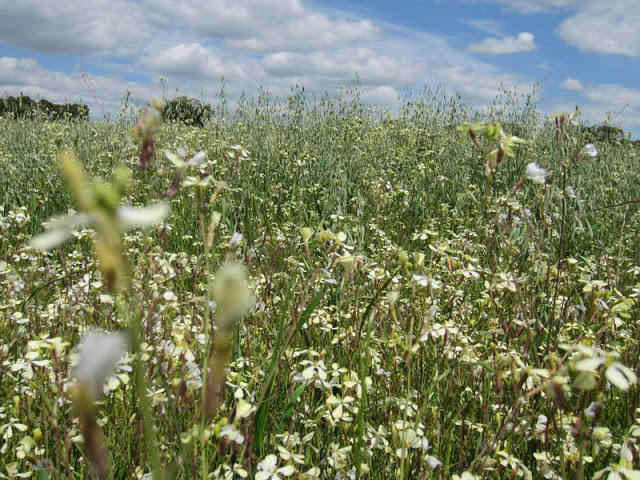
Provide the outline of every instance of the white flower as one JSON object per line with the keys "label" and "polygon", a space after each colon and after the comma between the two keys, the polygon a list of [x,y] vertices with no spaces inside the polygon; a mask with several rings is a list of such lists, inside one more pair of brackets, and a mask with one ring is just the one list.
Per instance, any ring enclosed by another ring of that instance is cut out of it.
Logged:
{"label": "white flower", "polygon": [[243,240],[243,236],[242,234],[238,232],[234,232],[231,238],[229,243],[231,247],[234,247],[240,244]]}
{"label": "white flower", "polygon": [[186,151],[184,148],[180,147],[178,150],[177,155],[169,151],[165,151],[165,156],[172,162],[175,167],[180,169],[188,167],[198,167],[203,164],[206,158],[206,153],[203,151],[198,152],[189,160],[185,161]]}
{"label": "white flower", "polygon": [[[47,222],[45,232],[31,239],[30,245],[34,248],[40,250],[49,250],[58,246],[74,235],[73,234],[74,230],[84,226],[92,225],[96,223],[95,217],[91,214],[87,213],[75,213],[62,218],[53,219]],[[156,204],[144,207],[120,206],[117,211],[117,217],[122,229],[126,231],[136,227],[145,228],[158,224],[166,217],[169,212],[169,208],[166,203],[162,202]]]}
{"label": "white flower", "polygon": [[537,183],[544,184],[546,178],[549,174],[547,171],[534,162],[527,164],[526,173],[526,177],[531,180]]}
{"label": "white flower", "polygon": [[121,206],[118,210],[118,217],[124,228],[126,230],[139,227],[144,228],[150,227],[158,224],[169,214],[169,206],[165,203],[161,202],[156,204],[144,207]]}
{"label": "white flower", "polygon": [[593,144],[587,144],[583,149],[583,153],[591,157],[596,157],[598,153],[597,149],[596,148]]}
{"label": "white flower", "polygon": [[592,349],[581,346],[580,351],[588,356],[577,362],[575,368],[579,371],[584,373],[583,377],[590,374],[597,374],[599,368],[604,365],[605,367],[605,376],[608,381],[619,389],[625,391],[637,383],[637,377],[633,370],[614,360],[618,355],[614,353],[605,353]]}
{"label": "white flower", "polygon": [[255,306],[255,298],[249,286],[247,270],[243,265],[236,263],[225,263],[217,272],[211,286],[211,293],[217,305],[217,308],[223,313],[230,316],[230,321],[237,317],[241,317]]}
{"label": "white flower", "polygon": [[291,476],[296,471],[292,464],[277,469],[278,458],[273,454],[265,456],[265,459],[258,464],[258,471],[255,475],[255,480],[278,480],[282,477],[280,475],[287,477]]}
{"label": "white flower", "polygon": [[126,352],[128,348],[128,342],[126,337],[121,333],[108,333],[92,331],[84,335],[78,349],[78,353],[77,362],[74,369],[74,375],[80,383],[94,399],[99,398],[105,381],[111,374],[116,364]]}
{"label": "white flower", "polygon": [[233,441],[238,444],[242,444],[245,439],[241,432],[233,425],[228,424],[221,428],[220,434],[221,436],[227,438],[231,441]]}

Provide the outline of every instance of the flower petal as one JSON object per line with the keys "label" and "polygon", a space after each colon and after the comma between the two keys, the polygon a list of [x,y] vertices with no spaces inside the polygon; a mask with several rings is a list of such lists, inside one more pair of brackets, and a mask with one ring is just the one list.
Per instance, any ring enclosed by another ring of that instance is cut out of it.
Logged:
{"label": "flower petal", "polygon": [[587,155],[591,157],[595,157],[599,154],[596,148],[593,144],[588,144],[583,148],[583,152]]}
{"label": "flower petal", "polygon": [[142,207],[121,206],[118,210],[118,214],[120,219],[127,229],[131,228],[140,227],[144,228],[156,225],[162,222],[169,212],[169,208],[167,204],[162,202],[150,206]]}
{"label": "flower petal", "polygon": [[206,159],[206,155],[204,151],[199,151],[201,152],[196,153],[190,160],[186,162],[186,165],[191,166],[198,166],[202,164],[205,160]]}
{"label": "flower petal", "polygon": [[180,168],[184,167],[185,163],[183,159],[173,153],[169,151],[165,151],[165,156],[172,162],[175,167]]}
{"label": "flower petal", "polygon": [[95,399],[99,397],[106,379],[111,373],[116,364],[128,349],[128,339],[121,333],[107,333],[96,331],[91,331],[85,334],[79,346],[77,363],[74,369],[74,375]]}
{"label": "flower petal", "polygon": [[637,378],[634,372],[626,366],[616,362],[607,369],[605,374],[607,379],[618,388],[625,391],[632,385],[636,383]]}
{"label": "flower petal", "polygon": [[72,232],[68,229],[59,228],[47,231],[32,238],[30,242],[31,247],[43,251],[47,251],[60,245],[72,236]]}

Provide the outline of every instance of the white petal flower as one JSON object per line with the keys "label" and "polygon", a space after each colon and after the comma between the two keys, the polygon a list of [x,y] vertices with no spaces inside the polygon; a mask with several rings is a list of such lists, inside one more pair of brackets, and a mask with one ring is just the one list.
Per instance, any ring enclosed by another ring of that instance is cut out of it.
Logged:
{"label": "white petal flower", "polygon": [[626,391],[632,385],[637,384],[637,378],[634,372],[627,367],[615,361],[606,371],[605,373],[607,380],[621,390]]}
{"label": "white petal flower", "polygon": [[206,158],[206,153],[203,151],[199,151],[201,152],[196,153],[191,159],[186,162],[186,165],[189,166],[195,167],[199,166],[204,162]]}
{"label": "white petal flower", "polygon": [[186,164],[184,160],[184,155],[180,153],[180,148],[178,151],[178,155],[175,154],[169,151],[165,151],[164,153],[168,160],[170,160],[173,165],[177,168],[181,168],[185,167]]}
{"label": "white petal flower", "polygon": [[92,223],[92,218],[89,214],[84,213],[80,214],[74,214],[61,218],[55,218],[45,223],[46,231],[43,233],[31,239],[30,244],[33,248],[40,250],[46,251],[56,247],[62,244],[72,236],[74,230],[78,228]]}
{"label": "white petal flower", "polygon": [[546,179],[549,174],[547,171],[534,162],[528,164],[526,170],[526,174],[527,178],[537,183],[544,184]]}
{"label": "white petal flower", "polygon": [[229,243],[231,247],[234,247],[240,244],[243,240],[243,236],[242,234],[238,232],[234,232],[231,238]]}
{"label": "white petal flower", "polygon": [[120,220],[124,225],[126,229],[138,227],[142,227],[142,228],[154,226],[162,222],[169,212],[169,208],[167,204],[163,202],[160,202],[153,205],[142,207],[121,206],[118,210],[118,216]]}
{"label": "white petal flower", "polygon": [[238,444],[242,444],[245,440],[242,434],[235,426],[231,424],[227,424],[221,429],[220,433],[221,437],[226,438]]}
{"label": "white petal flower", "polygon": [[38,250],[46,251],[56,247],[62,244],[72,236],[72,231],[67,229],[58,229],[47,231],[31,239],[30,246]]}
{"label": "white petal flower", "polygon": [[596,148],[593,144],[588,144],[583,148],[583,152],[587,155],[591,157],[595,157],[599,154]]}
{"label": "white petal flower", "polygon": [[281,475],[288,477],[295,473],[295,467],[290,464],[280,468],[277,468],[278,459],[276,455],[270,454],[265,457],[265,459],[258,464],[258,471],[255,476],[255,480],[279,480]]}
{"label": "white petal flower", "polygon": [[[79,213],[66,216],[62,218],[55,218],[45,223],[46,231],[32,238],[29,244],[34,248],[45,251],[52,249],[62,244],[72,236],[74,230],[84,226],[90,226],[95,224],[95,218],[92,214],[86,213]],[[118,217],[125,231],[137,227],[145,228],[156,225],[162,221],[169,213],[169,208],[166,203],[162,202],[156,204],[144,207],[140,207],[122,206],[118,208]]]}
{"label": "white petal flower", "polygon": [[74,375],[92,397],[95,399],[99,398],[105,381],[111,374],[116,364],[126,352],[128,348],[128,339],[121,333],[108,333],[92,331],[84,335],[78,349],[78,354],[77,363],[74,369]]}
{"label": "white petal flower", "polygon": [[236,263],[225,263],[217,272],[211,286],[211,293],[217,305],[217,308],[223,313],[230,316],[230,321],[238,317],[241,317],[255,306],[255,298],[249,286],[247,270],[243,265]]}

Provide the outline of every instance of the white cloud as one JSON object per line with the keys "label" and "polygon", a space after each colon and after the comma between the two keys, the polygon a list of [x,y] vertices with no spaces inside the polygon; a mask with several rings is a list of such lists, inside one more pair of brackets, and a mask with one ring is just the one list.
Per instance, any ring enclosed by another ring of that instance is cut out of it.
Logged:
{"label": "white cloud", "polygon": [[362,94],[361,97],[364,101],[377,104],[393,106],[399,104],[400,96],[397,90],[391,86],[381,86],[365,90]]}
{"label": "white cloud", "polygon": [[186,28],[193,30],[198,34],[206,37],[247,38],[251,37],[255,31],[264,32],[266,29],[276,27],[291,18],[296,19],[305,15],[305,8],[300,0],[209,0],[205,2],[201,0],[182,0],[178,2],[171,0],[143,0],[144,9],[148,14],[149,21],[170,30]]}
{"label": "white cloud", "polygon": [[558,33],[564,40],[582,50],[603,53],[627,55],[636,57],[640,56],[640,12],[638,0],[610,0],[606,2],[591,2],[586,4],[584,8],[575,15],[564,21],[558,28]]}
{"label": "white cloud", "polygon": [[150,19],[164,27],[188,28],[205,37],[224,39],[230,46],[257,51],[284,49],[291,50],[305,50],[311,48],[326,48],[375,39],[380,34],[371,20],[363,19],[332,18],[328,15],[305,7],[300,0],[213,0],[204,3],[200,0],[183,0],[177,3],[173,0],[145,0],[148,10],[154,12]]}
{"label": "white cloud", "polygon": [[258,51],[264,51],[285,48],[291,50],[302,50],[337,47],[347,44],[363,41],[373,40],[379,37],[380,33],[371,20],[348,21],[342,20],[330,20],[326,15],[318,14],[309,14],[296,19],[291,19],[278,27],[271,26],[255,35],[242,39],[230,41],[230,45],[240,48]]}
{"label": "white cloud", "polygon": [[[583,87],[580,93],[586,101],[580,102],[581,119],[588,124],[600,124],[610,118],[613,124],[628,130],[640,131],[640,90],[630,88],[617,84],[597,84]],[[571,111],[575,110],[575,105],[565,104],[556,104],[549,112],[566,111]]]}
{"label": "white cloud", "polygon": [[149,69],[161,74],[184,76],[208,79],[219,79],[223,76],[230,80],[239,80],[246,79],[248,75],[244,64],[235,62],[227,58],[218,52],[209,49],[196,42],[188,44],[182,43],[161,51],[154,55],[149,54],[141,59],[141,63]]}
{"label": "white cloud", "polygon": [[366,85],[394,84],[402,86],[406,86],[418,80],[421,72],[410,59],[397,58],[382,54],[371,48],[359,47],[354,47],[331,51],[315,51],[307,54],[288,52],[280,52],[268,55],[264,58],[264,65],[266,72],[272,75],[286,77],[299,75],[303,73],[315,75],[326,78],[332,81],[352,81],[357,75],[362,83]]}
{"label": "white cloud", "polygon": [[530,14],[548,12],[558,9],[575,12],[561,23],[557,30],[559,36],[572,45],[584,51],[633,56],[640,56],[640,10],[638,0],[485,0],[465,0],[469,3],[487,3],[500,4],[510,10],[525,14]]}
{"label": "white cloud", "polygon": [[127,0],[92,0],[90,7],[82,1],[64,2],[52,2],[48,0],[0,0],[0,42],[12,46],[33,49],[42,52],[88,55],[129,55],[138,52],[150,37],[151,31],[144,17],[144,12],[138,5]]}
{"label": "white cloud", "polygon": [[504,5],[507,9],[526,14],[531,14],[545,12],[555,9],[564,9],[579,6],[591,1],[602,1],[600,0],[467,0],[468,3],[496,3]]}
{"label": "white cloud", "polygon": [[486,105],[492,100],[502,95],[506,89],[518,95],[526,94],[533,91],[534,84],[524,82],[516,76],[507,74],[501,74],[491,69],[487,71],[478,68],[457,66],[451,66],[438,69],[434,72],[436,79],[462,95],[473,103],[481,105]]}
{"label": "white cloud", "polygon": [[534,35],[528,32],[522,32],[517,37],[509,36],[500,39],[492,37],[486,39],[479,43],[469,45],[468,49],[473,52],[495,54],[507,54],[535,50]]}
{"label": "white cloud", "polygon": [[640,114],[640,90],[626,87],[616,84],[599,84],[601,85],[592,86],[584,90],[584,96],[590,100],[605,105],[609,105],[610,108],[621,109],[630,109]]}
{"label": "white cloud", "polygon": [[494,35],[503,35],[503,23],[492,19],[472,19],[463,21],[463,23],[472,27],[482,32]]}
{"label": "white cloud", "polygon": [[579,91],[583,88],[581,83],[578,79],[568,78],[562,83],[562,87],[569,90],[575,91]]}

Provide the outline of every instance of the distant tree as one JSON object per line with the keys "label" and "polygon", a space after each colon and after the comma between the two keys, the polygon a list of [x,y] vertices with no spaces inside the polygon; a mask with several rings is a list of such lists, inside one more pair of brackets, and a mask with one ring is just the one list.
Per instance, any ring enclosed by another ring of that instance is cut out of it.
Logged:
{"label": "distant tree", "polygon": [[162,115],[164,121],[176,121],[195,126],[202,127],[211,119],[213,112],[211,106],[207,104],[203,104],[197,99],[184,96],[181,96],[167,102]]}
{"label": "distant tree", "polygon": [[6,116],[15,119],[32,119],[42,115],[45,119],[55,121],[76,119],[85,121],[89,119],[89,110],[88,106],[81,104],[56,104],[44,99],[36,101],[27,96],[21,94],[17,97],[9,96],[5,98],[0,98],[0,116]]}
{"label": "distant tree", "polygon": [[622,140],[624,137],[624,132],[622,129],[604,124],[602,125],[587,126],[583,127],[583,133],[584,139],[588,142],[602,142],[613,143]]}

